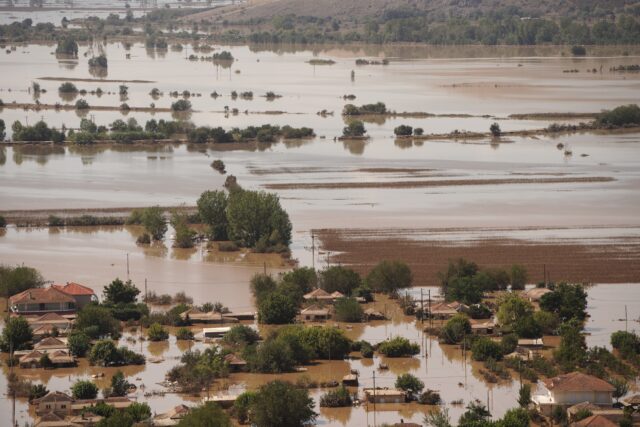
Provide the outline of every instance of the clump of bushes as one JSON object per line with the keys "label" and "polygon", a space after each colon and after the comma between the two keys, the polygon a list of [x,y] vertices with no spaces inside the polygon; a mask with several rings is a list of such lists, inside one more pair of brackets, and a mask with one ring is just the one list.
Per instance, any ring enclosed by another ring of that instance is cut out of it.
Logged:
{"label": "clump of bushes", "polygon": [[184,99],[173,102],[171,105],[171,110],[175,112],[182,112],[189,111],[192,109],[192,105],[190,101]]}
{"label": "clump of bushes", "polygon": [[321,396],[320,403],[320,407],[350,407],[353,401],[351,396],[348,390],[343,386],[342,386],[337,389],[330,391]]}
{"label": "clump of bushes", "polygon": [[418,344],[410,342],[408,339],[400,336],[384,341],[378,345],[377,351],[382,354],[388,357],[409,357],[420,353],[420,348]]}
{"label": "clump of bushes", "polygon": [[226,170],[224,162],[222,160],[216,159],[218,160],[214,160],[211,164],[211,167],[222,174],[226,174]]}
{"label": "clump of bushes", "polygon": [[617,107],[609,111],[604,111],[596,116],[596,125],[603,127],[613,127],[636,126],[640,126],[640,107],[636,104],[630,104]]}
{"label": "clump of bushes", "polygon": [[88,62],[89,67],[96,67],[107,68],[108,66],[108,61],[106,55],[102,54],[97,57],[91,58],[90,58]]}
{"label": "clump of bushes", "polygon": [[376,115],[385,114],[388,112],[385,103],[380,102],[373,104],[365,104],[358,107],[352,104],[348,104],[344,106],[342,113],[345,116],[370,115]]}

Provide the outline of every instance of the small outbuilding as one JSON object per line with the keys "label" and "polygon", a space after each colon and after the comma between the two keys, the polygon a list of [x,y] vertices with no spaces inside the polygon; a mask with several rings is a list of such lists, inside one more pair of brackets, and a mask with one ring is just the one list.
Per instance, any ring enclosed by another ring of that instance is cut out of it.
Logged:
{"label": "small outbuilding", "polygon": [[365,397],[365,401],[372,403],[404,403],[406,400],[406,394],[403,390],[384,388],[366,388],[363,390]]}

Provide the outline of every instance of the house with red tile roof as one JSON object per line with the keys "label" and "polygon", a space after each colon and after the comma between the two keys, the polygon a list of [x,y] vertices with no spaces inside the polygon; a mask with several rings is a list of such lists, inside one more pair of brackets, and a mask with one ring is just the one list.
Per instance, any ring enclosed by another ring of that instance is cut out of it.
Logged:
{"label": "house with red tile roof", "polygon": [[76,283],[68,283],[65,285],[54,285],[44,288],[32,288],[12,296],[9,300],[9,304],[10,310],[14,313],[22,315],[43,315],[47,313],[68,314],[73,314],[76,310],[97,299],[92,289]]}
{"label": "house with red tile roof", "polygon": [[59,285],[55,284],[51,286],[54,287],[73,297],[76,301],[76,304],[79,309],[92,302],[97,301],[97,297],[92,289],[86,286],[73,282],[67,282],[67,285]]}
{"label": "house with red tile roof", "polygon": [[615,389],[610,383],[599,378],[579,372],[573,372],[542,381],[540,388],[536,394],[532,397],[532,401],[544,415],[549,415],[554,408],[558,406],[565,408],[584,402],[588,402],[595,405],[611,406],[613,401],[613,393]]}

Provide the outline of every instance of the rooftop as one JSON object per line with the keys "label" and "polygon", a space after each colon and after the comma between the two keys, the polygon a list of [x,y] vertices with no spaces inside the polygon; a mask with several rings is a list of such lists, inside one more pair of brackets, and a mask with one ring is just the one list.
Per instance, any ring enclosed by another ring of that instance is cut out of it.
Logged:
{"label": "rooftop", "polygon": [[573,425],[577,427],[616,427],[619,425],[602,415],[593,415],[589,417],[575,423]]}
{"label": "rooftop", "polygon": [[55,284],[51,286],[59,290],[60,290],[69,295],[76,296],[80,296],[84,295],[89,296],[95,295],[94,291],[90,288],[86,286],[73,282],[67,282],[67,285],[57,285]]}
{"label": "rooftop", "polygon": [[31,288],[9,298],[10,305],[36,303],[61,303],[66,302],[75,303],[75,299],[70,295],[54,287],[50,287],[46,288]]}
{"label": "rooftop", "polygon": [[564,391],[568,392],[585,391],[608,392],[612,392],[616,389],[609,383],[596,377],[578,372],[573,372],[571,373],[544,380],[544,383],[550,391]]}

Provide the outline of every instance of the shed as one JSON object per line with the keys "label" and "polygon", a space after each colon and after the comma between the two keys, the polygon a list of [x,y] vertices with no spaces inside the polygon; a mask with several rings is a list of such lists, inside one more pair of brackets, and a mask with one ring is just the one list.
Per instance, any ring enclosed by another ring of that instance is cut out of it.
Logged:
{"label": "shed", "polygon": [[362,391],[364,392],[366,401],[372,403],[404,403],[406,400],[406,394],[404,391],[396,389],[380,388],[372,389],[374,388],[367,388]]}

